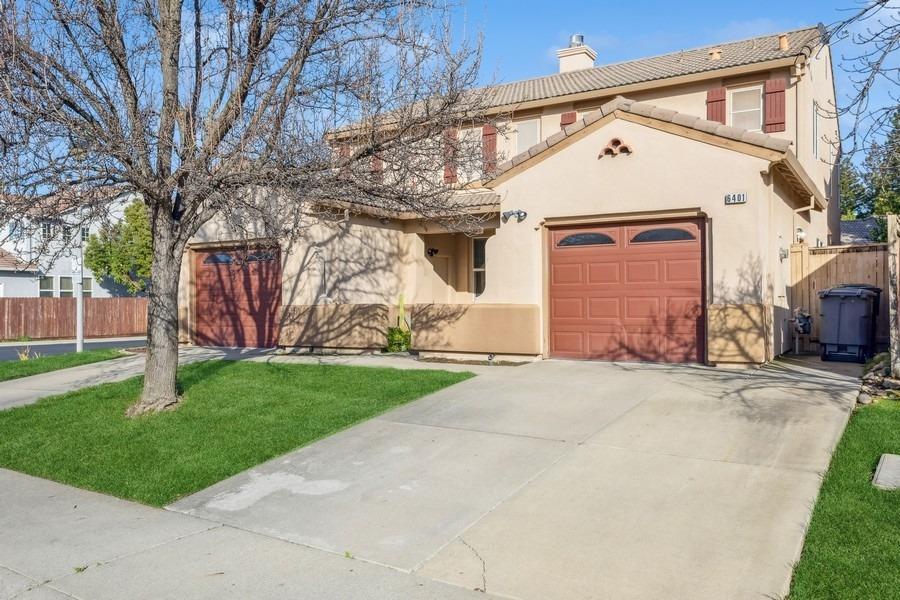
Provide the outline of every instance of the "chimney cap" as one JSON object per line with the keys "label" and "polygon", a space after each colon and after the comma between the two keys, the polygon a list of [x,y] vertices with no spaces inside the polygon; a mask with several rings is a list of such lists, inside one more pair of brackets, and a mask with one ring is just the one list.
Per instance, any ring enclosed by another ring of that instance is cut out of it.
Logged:
{"label": "chimney cap", "polygon": [[570,36],[569,45],[570,48],[579,47],[584,45],[584,35],[577,33]]}

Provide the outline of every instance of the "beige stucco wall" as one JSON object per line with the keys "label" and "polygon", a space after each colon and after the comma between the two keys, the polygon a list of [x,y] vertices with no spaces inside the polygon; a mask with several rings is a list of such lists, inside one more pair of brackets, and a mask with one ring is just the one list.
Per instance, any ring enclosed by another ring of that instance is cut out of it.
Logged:
{"label": "beige stucco wall", "polygon": [[445,352],[512,354],[536,355],[540,353],[541,328],[540,323],[540,307],[536,305],[496,304],[477,303],[473,304],[422,304],[411,307],[412,345],[414,349]]}
{"label": "beige stucco wall", "polygon": [[[776,319],[774,305],[778,305],[779,324],[788,313],[789,261],[781,261],[778,249],[789,248],[799,217],[794,210],[800,204],[790,190],[766,175],[768,161],[622,120],[614,120],[499,185],[496,190],[502,196],[503,210],[524,209],[529,215],[524,223],[505,223],[487,243],[487,288],[479,302],[543,305],[543,219],[649,211],[699,209],[708,216],[709,270],[707,280],[707,299],[710,304],[724,307],[710,322],[710,337],[763,345],[742,350],[748,356],[764,358],[784,349],[780,334],[777,350],[771,330],[759,334],[758,338],[740,331],[747,323],[734,320],[741,315],[753,315],[767,306],[765,323]],[[633,155],[598,158],[599,152],[613,136],[622,139],[634,149]],[[710,339],[710,357],[739,357],[741,353]],[[750,198],[746,205],[724,206],[724,194],[732,192],[747,192]],[[751,307],[740,312],[732,307]],[[729,322],[734,329],[726,331]]]}

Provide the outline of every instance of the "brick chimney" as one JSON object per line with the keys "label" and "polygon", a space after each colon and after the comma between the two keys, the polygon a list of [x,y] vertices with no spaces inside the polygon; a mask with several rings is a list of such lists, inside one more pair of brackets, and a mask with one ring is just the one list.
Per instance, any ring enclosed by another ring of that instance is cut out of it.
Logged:
{"label": "brick chimney", "polygon": [[559,59],[559,72],[561,73],[578,70],[592,68],[597,55],[595,51],[584,43],[583,35],[579,34],[573,34],[570,39],[569,47],[556,51]]}

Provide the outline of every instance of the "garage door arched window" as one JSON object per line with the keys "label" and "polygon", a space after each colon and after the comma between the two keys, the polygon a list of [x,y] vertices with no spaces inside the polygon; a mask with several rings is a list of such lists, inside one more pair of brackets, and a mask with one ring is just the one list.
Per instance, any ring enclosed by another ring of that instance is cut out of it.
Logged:
{"label": "garage door arched window", "polygon": [[221,252],[208,255],[203,261],[204,264],[232,264],[234,261],[232,255],[224,252]]}
{"label": "garage door arched window", "polygon": [[256,252],[258,253],[251,254],[246,257],[245,262],[268,262],[274,260],[275,257],[273,253],[269,252]]}
{"label": "garage door arched window", "polygon": [[692,233],[686,230],[678,228],[659,228],[657,229],[651,229],[643,231],[637,234],[631,239],[631,243],[647,243],[666,242],[689,241],[697,239]]}
{"label": "garage door arched window", "polygon": [[586,232],[584,233],[577,233],[566,236],[558,241],[557,247],[587,246],[604,245],[615,245],[615,240],[607,234],[592,232]]}

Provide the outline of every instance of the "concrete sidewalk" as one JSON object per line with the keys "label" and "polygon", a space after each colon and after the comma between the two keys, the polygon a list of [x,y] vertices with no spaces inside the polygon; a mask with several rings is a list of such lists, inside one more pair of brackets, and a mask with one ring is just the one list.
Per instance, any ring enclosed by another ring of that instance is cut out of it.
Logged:
{"label": "concrete sidewalk", "polygon": [[149,507],[0,469],[0,599],[37,600],[88,599],[92,600],[185,599],[323,600],[331,598],[369,600],[472,600],[489,596],[374,564],[313,549],[201,519]]}
{"label": "concrete sidewalk", "polygon": [[[24,341],[10,341],[0,342],[0,348],[13,347],[22,347],[27,346],[36,347],[60,344],[70,344],[74,346],[76,340],[73,338],[57,338],[55,339],[44,339]],[[141,342],[146,341],[146,336],[132,336],[128,337],[115,337],[85,338],[84,343],[111,342]]]}
{"label": "concrete sidewalk", "polygon": [[[503,366],[469,365],[453,363],[423,362],[404,355],[327,355],[275,354],[269,349],[248,349],[208,348],[185,346],[178,351],[180,364],[216,359],[267,362],[282,364],[311,364],[357,366],[417,370],[421,369],[472,372],[478,374],[493,373],[497,374],[519,367]],[[7,381],[0,383],[0,410],[33,403],[42,398],[92,386],[121,380],[144,374],[145,354],[136,354],[124,358],[108,360]]]}
{"label": "concrete sidewalk", "polygon": [[[136,354],[128,356],[11,380],[0,383],[0,410],[33,403],[44,397],[61,394],[91,386],[123,380],[144,374],[145,354]],[[211,359],[224,358],[237,359],[242,357],[259,356],[261,352],[253,350],[241,351],[186,347],[180,349],[179,360],[181,364]]]}

